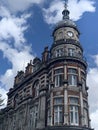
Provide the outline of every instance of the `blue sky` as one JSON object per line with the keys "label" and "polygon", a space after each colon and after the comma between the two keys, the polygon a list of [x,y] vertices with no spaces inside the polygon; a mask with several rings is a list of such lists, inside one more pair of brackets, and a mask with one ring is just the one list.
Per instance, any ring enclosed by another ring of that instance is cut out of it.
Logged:
{"label": "blue sky", "polygon": [[[54,28],[56,23],[62,19],[62,11],[64,8],[64,1],[62,0],[5,0],[1,0],[0,3],[0,67],[0,94],[1,92],[3,96],[6,100],[6,93],[11,86],[12,88],[13,84],[14,78],[17,73],[17,71],[21,70],[25,70],[25,67],[30,60],[37,56],[41,58],[41,54],[44,49],[45,45],[51,47],[52,42],[53,42],[52,38],[52,34],[53,28]],[[87,84],[89,87],[89,100],[91,117],[92,123],[92,127],[96,128],[96,130],[98,130],[98,77],[98,23],[98,1],[96,0],[69,0],[68,3],[68,7],[70,11],[70,18],[74,20],[76,23],[79,29],[81,34],[80,39],[82,47],[83,45],[84,50],[84,54],[86,58],[88,63],[88,67]]]}

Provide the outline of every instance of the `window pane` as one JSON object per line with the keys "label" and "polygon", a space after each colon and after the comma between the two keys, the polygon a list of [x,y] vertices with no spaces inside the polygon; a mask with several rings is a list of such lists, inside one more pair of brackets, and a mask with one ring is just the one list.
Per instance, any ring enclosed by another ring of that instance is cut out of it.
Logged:
{"label": "window pane", "polygon": [[75,112],[75,122],[77,125],[78,121],[78,114],[79,113]]}
{"label": "window pane", "polygon": [[73,123],[73,112],[70,112],[70,122]]}
{"label": "window pane", "polygon": [[63,80],[63,75],[56,75],[55,78],[55,87],[59,87],[62,86]]}
{"label": "window pane", "polygon": [[82,77],[82,86],[83,90],[85,90],[86,84],[85,78],[84,80]]}
{"label": "window pane", "polygon": [[69,48],[68,51],[68,56],[74,56],[75,52],[75,50],[71,48]]}
{"label": "window pane", "polygon": [[62,123],[63,121],[63,115],[62,111],[60,112],[59,113],[59,122]]}
{"label": "window pane", "polygon": [[56,57],[64,56],[63,55],[63,48],[59,48],[61,49],[57,49],[56,52]]}
{"label": "window pane", "polygon": [[51,111],[52,110],[48,109],[48,113],[47,120],[47,124],[50,125],[51,123]]}
{"label": "window pane", "polygon": [[84,123],[87,127],[88,125],[88,110],[86,109],[84,109]]}
{"label": "window pane", "polygon": [[79,123],[78,110],[78,106],[70,106],[70,121],[71,125],[78,125]]}
{"label": "window pane", "polygon": [[59,75],[59,85],[62,86],[63,80],[63,75]]}
{"label": "window pane", "polygon": [[72,73],[77,74],[77,70],[73,68],[69,68],[68,71],[68,73]]}
{"label": "window pane", "polygon": [[54,104],[57,105],[58,104],[62,104],[63,102],[63,98],[55,98],[54,100]]}
{"label": "window pane", "polygon": [[59,68],[61,69],[57,69],[53,72],[56,74],[63,73],[63,68]]}
{"label": "window pane", "polygon": [[63,122],[63,115],[62,110],[62,106],[58,106],[54,107],[54,124],[59,124]]}
{"label": "window pane", "polygon": [[70,103],[74,104],[78,104],[78,98],[72,97],[70,97]]}
{"label": "window pane", "polygon": [[69,85],[75,85],[76,87],[77,83],[77,76],[75,75],[70,75],[69,73],[68,78]]}

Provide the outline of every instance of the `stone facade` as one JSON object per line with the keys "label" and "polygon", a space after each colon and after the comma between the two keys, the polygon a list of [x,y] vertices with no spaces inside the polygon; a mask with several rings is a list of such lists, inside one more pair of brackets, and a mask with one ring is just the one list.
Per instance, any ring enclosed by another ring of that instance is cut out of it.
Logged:
{"label": "stone facade", "polygon": [[87,93],[88,88],[86,84],[87,64],[83,56],[83,49],[80,43],[79,38],[80,33],[75,23],[69,19],[69,12],[65,5],[65,9],[63,12],[63,20],[58,23],[54,29],[53,34],[53,43],[49,51],[47,46],[42,54],[42,60],[37,57],[27,65],[25,72],[22,71],[18,72],[14,82],[14,87],[9,90],[8,94],[8,100],[7,107],[0,112],[0,130],[35,130],[39,129],[48,130],[64,130],[62,129],[69,130],[91,130],[90,123],[89,111],[88,98],[88,91]]}

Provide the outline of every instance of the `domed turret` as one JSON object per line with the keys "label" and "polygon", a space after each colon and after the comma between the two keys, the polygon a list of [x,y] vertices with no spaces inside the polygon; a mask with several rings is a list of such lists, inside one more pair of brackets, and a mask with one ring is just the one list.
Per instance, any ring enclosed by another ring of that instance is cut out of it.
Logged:
{"label": "domed turret", "polygon": [[67,5],[65,2],[65,7],[63,11],[62,12],[62,16],[63,14],[62,20],[56,24],[56,25],[53,32],[53,39],[54,39],[51,49],[51,59],[55,59],[59,58],[57,57],[66,59],[68,58],[75,59],[81,61],[86,68],[87,65],[83,57],[83,49],[80,43],[79,38],[80,33],[75,23],[73,23],[75,22],[71,20],[69,16],[70,13],[68,9],[67,10]]}
{"label": "domed turret", "polygon": [[67,8],[67,4],[65,2],[65,8],[62,12],[63,17],[62,20],[57,23],[53,32],[53,36],[55,32],[55,31],[60,28],[65,27],[67,27],[74,28],[77,32],[79,36],[80,33],[75,23],[73,23],[75,22],[71,20],[69,16],[70,13],[68,9]]}

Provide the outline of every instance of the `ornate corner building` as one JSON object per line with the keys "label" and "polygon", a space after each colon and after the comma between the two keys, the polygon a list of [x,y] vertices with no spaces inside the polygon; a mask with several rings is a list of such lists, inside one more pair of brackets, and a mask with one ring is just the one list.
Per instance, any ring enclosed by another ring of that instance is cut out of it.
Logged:
{"label": "ornate corner building", "polygon": [[42,54],[42,59],[36,58],[27,65],[25,72],[19,71],[15,79],[13,88],[10,89],[8,93],[8,98],[7,107],[0,111],[0,130],[92,130],[90,124],[89,110],[88,99],[88,91],[87,93],[88,88],[86,84],[87,66],[86,60],[83,55],[83,49],[80,43],[79,38],[80,33],[76,25],[69,17],[69,12],[66,4],[63,13],[63,19],[58,23],[56,25],[53,31],[53,43],[49,51],[47,46]]}

